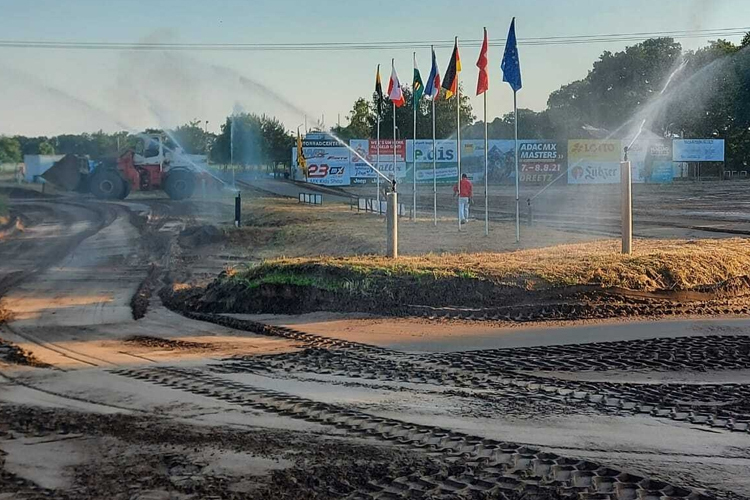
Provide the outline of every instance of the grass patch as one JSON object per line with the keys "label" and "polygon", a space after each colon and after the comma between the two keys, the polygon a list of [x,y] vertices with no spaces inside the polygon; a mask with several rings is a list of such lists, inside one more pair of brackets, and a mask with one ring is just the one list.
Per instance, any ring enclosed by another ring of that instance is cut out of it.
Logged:
{"label": "grass patch", "polygon": [[661,290],[685,290],[721,283],[730,279],[748,275],[750,268],[750,242],[744,239],[694,240],[636,240],[633,256],[619,254],[619,241],[611,240],[498,253],[446,254],[429,254],[421,256],[407,256],[394,260],[378,256],[284,258],[265,261],[262,265],[234,275],[231,279],[247,281],[248,286],[257,286],[261,283],[277,283],[307,285],[331,290],[354,288],[364,291],[381,287],[382,283],[394,279],[410,279],[426,283],[454,279],[491,281],[494,285],[536,289],[581,285],[592,285],[648,291]]}

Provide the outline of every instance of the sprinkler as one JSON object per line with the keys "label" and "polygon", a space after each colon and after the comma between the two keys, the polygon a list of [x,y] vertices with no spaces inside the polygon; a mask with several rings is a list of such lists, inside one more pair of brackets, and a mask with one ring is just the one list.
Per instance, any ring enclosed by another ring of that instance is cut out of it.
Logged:
{"label": "sprinkler", "polygon": [[241,227],[241,191],[237,189],[235,199],[235,227]]}

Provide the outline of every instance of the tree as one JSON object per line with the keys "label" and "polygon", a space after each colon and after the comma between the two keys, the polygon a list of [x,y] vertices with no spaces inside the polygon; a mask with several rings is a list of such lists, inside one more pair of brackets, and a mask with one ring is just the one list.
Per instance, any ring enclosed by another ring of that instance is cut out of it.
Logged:
{"label": "tree", "polygon": [[179,126],[171,132],[170,136],[187,154],[206,154],[209,149],[211,139],[211,135],[207,133],[200,120],[195,119],[186,124]]}
{"label": "tree", "polygon": [[[448,100],[441,97],[435,102],[435,127],[437,139],[445,139],[455,136],[457,123],[456,124],[457,99],[454,97]],[[413,131],[414,117],[414,106],[411,89],[406,86],[403,90],[405,103],[402,107],[396,109],[396,117],[397,137],[404,139],[412,139],[414,135]],[[432,139],[432,105],[429,100],[424,98],[418,103],[417,112],[417,139]],[[390,99],[385,99],[382,108],[380,127],[381,127],[381,138],[391,138],[393,133],[393,107]],[[463,91],[462,87],[460,102],[460,117],[462,129],[471,126],[475,119],[469,97]],[[373,120],[370,137],[375,137],[377,133],[377,127],[376,120]],[[377,110],[377,97],[373,95],[372,109]]]}
{"label": "tree", "polygon": [[563,86],[558,90],[553,92],[548,99],[549,117],[561,133],[571,138],[581,137],[585,125],[614,131],[650,102],[652,97],[659,94],[673,70],[681,63],[682,46],[671,38],[654,38],[626,48],[625,51],[614,53],[605,51],[584,79]]}
{"label": "tree", "polygon": [[253,114],[243,113],[227,117],[226,121],[221,128],[221,132],[216,138],[211,147],[210,156],[211,160],[218,163],[228,164],[232,160],[235,164],[248,165],[258,165],[282,162],[289,163],[290,159],[290,150],[294,143],[294,137],[284,129],[283,124],[275,118],[264,115],[260,116]]}
{"label": "tree", "polygon": [[55,151],[54,147],[49,141],[45,140],[41,142],[40,142],[38,146],[38,150],[40,155],[54,155]]}
{"label": "tree", "polygon": [[275,164],[279,163],[290,164],[290,149],[295,145],[295,138],[287,131],[282,123],[274,117],[263,115],[261,118],[261,129],[263,141],[262,148],[264,162]]}
{"label": "tree", "polygon": [[22,159],[21,146],[18,139],[4,136],[0,136],[0,163],[19,163]]}
{"label": "tree", "polygon": [[376,114],[374,104],[370,103],[364,98],[358,98],[355,102],[351,111],[348,116],[349,124],[345,127],[336,126],[332,128],[332,132],[338,137],[343,140],[355,139],[359,138],[364,139],[370,138],[376,122]]}

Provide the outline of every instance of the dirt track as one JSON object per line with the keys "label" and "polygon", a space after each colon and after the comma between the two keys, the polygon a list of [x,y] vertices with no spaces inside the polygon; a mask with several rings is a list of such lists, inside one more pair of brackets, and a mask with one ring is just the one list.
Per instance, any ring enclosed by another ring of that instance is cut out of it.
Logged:
{"label": "dirt track", "polygon": [[[165,280],[197,281],[216,274],[228,263],[252,257],[248,250],[183,229],[231,219],[231,206],[217,202],[173,203],[151,197],[114,203],[61,199],[12,200],[11,209],[25,220],[25,230],[0,241],[1,305],[11,316],[0,334],[7,344],[22,348],[48,369],[1,362],[0,409],[0,497],[23,498],[607,498],[750,498],[750,428],[750,326],[741,321],[711,320],[659,323],[632,324],[627,331],[606,327],[607,343],[595,343],[597,324],[536,333],[499,328],[491,323],[318,317],[315,321],[291,318],[232,317],[214,313],[180,314],[165,307],[156,292]],[[454,339],[438,346],[431,332]],[[480,343],[469,332],[482,328]],[[501,340],[511,333],[515,340],[504,346]],[[484,347],[465,349],[473,341]],[[381,330],[369,336],[375,322]]]}

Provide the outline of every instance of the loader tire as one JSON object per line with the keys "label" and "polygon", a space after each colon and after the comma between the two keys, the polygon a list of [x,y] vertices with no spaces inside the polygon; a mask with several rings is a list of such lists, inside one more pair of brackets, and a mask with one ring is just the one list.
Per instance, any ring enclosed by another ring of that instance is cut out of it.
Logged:
{"label": "loader tire", "polygon": [[196,180],[194,173],[186,170],[177,170],[168,173],[164,185],[164,190],[172,200],[183,200],[191,197],[195,189]]}
{"label": "loader tire", "polygon": [[121,199],[125,193],[125,185],[126,183],[117,171],[108,169],[96,171],[90,179],[89,188],[94,196],[101,199]]}
{"label": "loader tire", "polygon": [[129,182],[124,182],[123,185],[123,189],[119,199],[126,199],[129,195],[131,191],[131,187]]}

